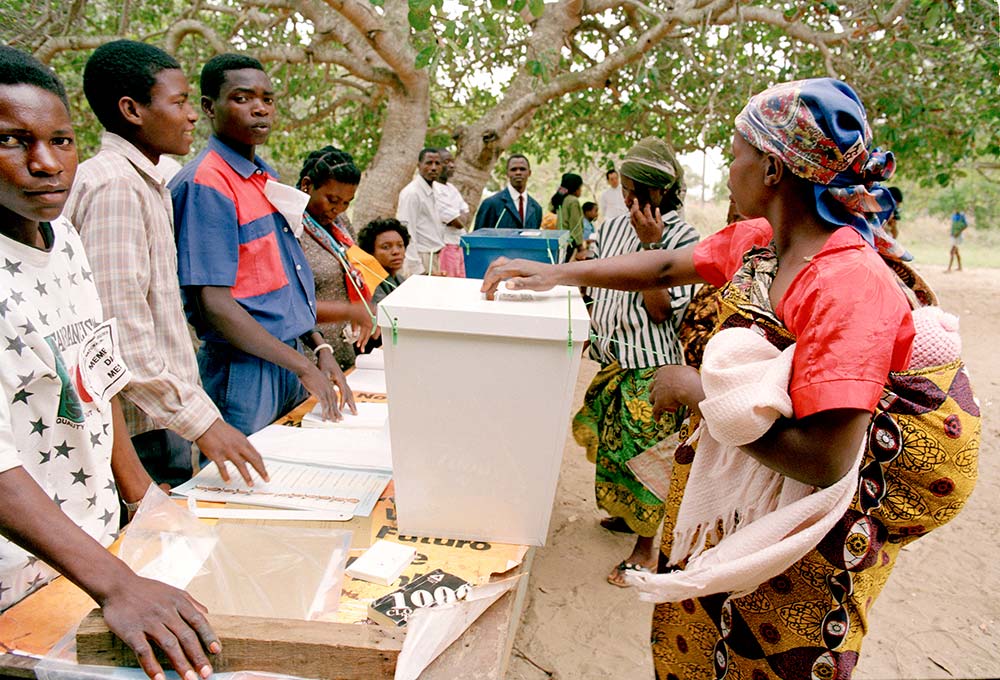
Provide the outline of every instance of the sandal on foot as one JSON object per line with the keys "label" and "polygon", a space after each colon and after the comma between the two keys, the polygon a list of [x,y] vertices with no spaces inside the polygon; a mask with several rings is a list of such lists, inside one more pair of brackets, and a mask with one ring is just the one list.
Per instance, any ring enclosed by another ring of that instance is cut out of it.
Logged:
{"label": "sandal on foot", "polygon": [[623,560],[615,567],[615,571],[607,576],[607,581],[612,585],[623,588],[630,587],[623,580],[619,581],[613,579],[616,575],[621,580],[625,571],[631,570],[646,573],[652,573],[652,569],[636,563],[627,562]]}
{"label": "sandal on foot", "polygon": [[634,532],[628,525],[625,519],[621,517],[607,517],[600,520],[600,526],[605,529],[614,532],[620,533],[633,534]]}

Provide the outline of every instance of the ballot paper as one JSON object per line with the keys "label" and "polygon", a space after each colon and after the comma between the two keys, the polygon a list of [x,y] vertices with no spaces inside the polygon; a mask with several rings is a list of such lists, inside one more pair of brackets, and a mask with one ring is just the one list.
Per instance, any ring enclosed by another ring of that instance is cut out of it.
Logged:
{"label": "ballot paper", "polygon": [[387,425],[377,428],[303,428],[272,424],[248,438],[265,459],[269,460],[336,467],[343,467],[388,472],[392,469],[389,434]]}
{"label": "ballot paper", "polygon": [[330,420],[324,420],[322,416],[322,405],[317,402],[313,409],[302,417],[302,428],[351,428],[380,430],[387,427],[388,413],[388,405],[384,402],[379,403],[373,402],[360,402],[356,404],[357,414],[352,414],[348,408],[342,409],[342,419],[338,421]]}
{"label": "ballot paper", "polygon": [[172,490],[174,494],[206,501],[225,502],[304,510],[324,510],[353,515],[368,516],[392,476],[389,472],[338,467],[307,465],[277,461],[264,457],[270,478],[269,482],[258,481],[250,488],[239,476],[233,475],[228,483],[223,481],[216,466],[210,465],[200,471],[194,478]]}
{"label": "ballot paper", "polygon": [[385,374],[383,370],[360,368],[355,368],[347,377],[348,384],[353,392],[358,393],[363,393],[386,394],[386,387]]}

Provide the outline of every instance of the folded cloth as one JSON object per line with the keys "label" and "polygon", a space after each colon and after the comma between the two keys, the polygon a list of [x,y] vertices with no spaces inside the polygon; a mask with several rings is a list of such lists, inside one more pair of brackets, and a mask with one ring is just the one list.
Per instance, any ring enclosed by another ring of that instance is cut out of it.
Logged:
{"label": "folded cloth", "polygon": [[[706,345],[701,373],[706,398],[699,406],[704,418],[690,439],[696,452],[678,515],[669,563],[676,566],[687,558],[685,569],[665,574],[626,573],[626,582],[637,587],[643,600],[660,602],[675,601],[722,592],[749,593],[766,580],[779,575],[816,546],[849,507],[856,489],[862,444],[850,472],[833,486],[821,489],[787,478],[737,448],[764,435],[777,418],[793,416],[788,390],[794,345],[781,352],[754,329],[732,328],[718,332]],[[716,546],[706,549],[708,542],[718,540]]]}

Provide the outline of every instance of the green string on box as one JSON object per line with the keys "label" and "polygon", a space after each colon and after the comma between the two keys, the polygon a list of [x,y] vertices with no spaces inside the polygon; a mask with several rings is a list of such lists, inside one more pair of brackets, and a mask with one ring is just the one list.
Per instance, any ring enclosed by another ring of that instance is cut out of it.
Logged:
{"label": "green string on box", "polygon": [[572,301],[571,290],[567,290],[568,328],[567,347],[568,355],[572,356],[573,352],[572,327]]}

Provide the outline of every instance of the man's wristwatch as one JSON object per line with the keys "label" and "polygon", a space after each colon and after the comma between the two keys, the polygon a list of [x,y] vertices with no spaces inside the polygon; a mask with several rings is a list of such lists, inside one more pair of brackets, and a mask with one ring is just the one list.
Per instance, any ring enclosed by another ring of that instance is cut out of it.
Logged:
{"label": "man's wristwatch", "polygon": [[141,501],[131,502],[126,501],[125,502],[123,498],[122,502],[130,516],[135,514],[139,508]]}
{"label": "man's wristwatch", "polygon": [[640,242],[640,250],[655,250],[666,249],[666,244],[660,242],[656,242],[650,243]]}

